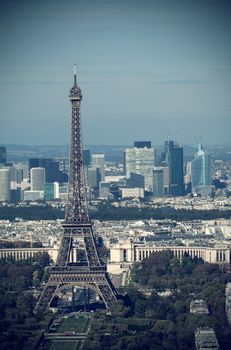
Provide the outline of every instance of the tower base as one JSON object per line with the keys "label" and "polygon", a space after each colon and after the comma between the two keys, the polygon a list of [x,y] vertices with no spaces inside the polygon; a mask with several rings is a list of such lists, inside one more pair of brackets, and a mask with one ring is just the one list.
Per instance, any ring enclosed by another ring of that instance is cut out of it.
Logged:
{"label": "tower base", "polygon": [[84,288],[88,288],[92,289],[95,293],[99,295],[103,301],[107,309],[109,309],[111,305],[116,299],[116,292],[112,284],[104,267],[84,266],[67,266],[65,267],[55,267],[51,270],[49,279],[40,297],[34,310],[34,312],[42,311],[43,312],[47,310],[50,306],[55,295],[63,289],[61,288],[68,286],[72,287],[76,286]]}

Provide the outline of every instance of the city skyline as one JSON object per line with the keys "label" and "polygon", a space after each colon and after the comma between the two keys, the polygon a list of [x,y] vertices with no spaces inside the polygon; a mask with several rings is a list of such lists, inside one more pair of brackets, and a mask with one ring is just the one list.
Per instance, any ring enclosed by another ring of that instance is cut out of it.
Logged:
{"label": "city skyline", "polygon": [[231,25],[229,19],[231,6],[227,0],[195,2],[177,0],[171,1],[105,1],[52,1],[35,3],[24,0],[19,3],[15,1],[1,6],[1,37],[3,53],[0,59],[0,96],[1,144],[55,144],[59,145],[68,144],[69,136],[69,107],[67,101],[67,92],[72,79],[73,63],[77,63],[77,78],[83,94],[82,112],[84,144],[132,144],[133,140],[151,140],[153,144],[162,144],[166,138],[179,140],[184,144],[194,144],[196,139],[201,136],[204,144],[228,143],[230,139],[229,133],[230,127],[231,58],[230,41]]}

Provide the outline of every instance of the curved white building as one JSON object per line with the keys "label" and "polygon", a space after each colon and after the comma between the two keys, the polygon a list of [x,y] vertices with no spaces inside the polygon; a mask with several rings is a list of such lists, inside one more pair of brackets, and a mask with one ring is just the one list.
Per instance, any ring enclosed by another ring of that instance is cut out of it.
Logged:
{"label": "curved white building", "polygon": [[117,273],[121,272],[125,269],[130,265],[136,262],[142,261],[144,259],[149,257],[151,253],[156,252],[171,251],[176,258],[183,259],[184,254],[188,254],[192,258],[196,257],[201,258],[206,262],[211,263],[222,264],[226,264],[230,265],[230,251],[229,247],[223,244],[212,247],[204,246],[184,246],[162,245],[157,245],[150,243],[144,243],[129,241],[121,241],[111,246],[110,251],[110,262],[108,265],[108,272],[113,273]]}

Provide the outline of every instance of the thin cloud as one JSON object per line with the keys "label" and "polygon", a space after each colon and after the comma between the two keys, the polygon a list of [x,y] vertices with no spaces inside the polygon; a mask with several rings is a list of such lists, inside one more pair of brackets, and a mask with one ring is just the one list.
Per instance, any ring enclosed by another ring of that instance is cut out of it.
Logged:
{"label": "thin cloud", "polygon": [[229,108],[231,107],[231,104],[220,104],[216,105],[216,107]]}
{"label": "thin cloud", "polygon": [[153,82],[153,84],[164,85],[201,85],[208,84],[208,82],[200,80],[194,79],[176,79],[174,80],[169,80],[163,81]]}
{"label": "thin cloud", "polygon": [[[70,80],[68,81],[62,80],[64,81],[16,81],[0,82],[0,86],[9,85],[60,85],[67,84],[71,85],[71,81]],[[92,81],[81,80],[81,85],[96,84],[101,84],[101,82],[100,81],[96,81],[90,80]]]}
{"label": "thin cloud", "polygon": [[7,82],[0,82],[0,85],[54,85],[67,84],[71,82],[69,81],[9,81]]}

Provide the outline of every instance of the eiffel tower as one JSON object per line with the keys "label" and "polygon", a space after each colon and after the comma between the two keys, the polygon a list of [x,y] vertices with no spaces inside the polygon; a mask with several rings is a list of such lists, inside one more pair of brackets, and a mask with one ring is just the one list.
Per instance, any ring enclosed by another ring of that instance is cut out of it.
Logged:
{"label": "eiffel tower", "polygon": [[[116,291],[112,284],[106,271],[106,267],[102,263],[99,258],[96,247],[91,220],[90,220],[88,207],[86,186],[83,163],[82,140],[80,108],[82,97],[81,90],[77,84],[76,71],[76,65],[74,65],[74,85],[70,90],[69,99],[71,102],[71,108],[72,112],[71,119],[70,167],[69,174],[68,196],[65,216],[65,220],[62,226],[63,232],[56,265],[51,269],[48,282],[43,290],[35,308],[35,313],[39,310],[44,311],[49,308],[55,295],[57,295],[64,287],[71,286],[77,286],[81,288],[90,288],[101,297],[107,309],[110,308],[111,304],[116,300]],[[77,239],[82,239],[86,258],[86,264],[80,264],[71,263],[74,250],[73,241]]]}

